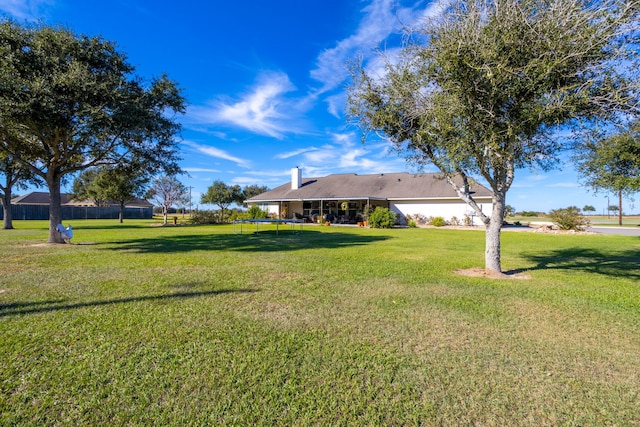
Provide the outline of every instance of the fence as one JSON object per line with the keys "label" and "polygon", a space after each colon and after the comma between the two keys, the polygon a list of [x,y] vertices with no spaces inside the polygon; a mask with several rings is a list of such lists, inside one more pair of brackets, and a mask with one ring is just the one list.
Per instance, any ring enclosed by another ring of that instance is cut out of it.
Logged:
{"label": "fence", "polygon": [[[61,209],[62,220],[65,221],[77,219],[118,219],[120,211],[119,207],[102,207],[80,206],[62,206]],[[11,205],[13,220],[49,220],[49,206],[43,205]],[[149,219],[153,217],[153,208],[124,208],[124,219]],[[0,220],[3,220],[3,211],[0,209]]]}

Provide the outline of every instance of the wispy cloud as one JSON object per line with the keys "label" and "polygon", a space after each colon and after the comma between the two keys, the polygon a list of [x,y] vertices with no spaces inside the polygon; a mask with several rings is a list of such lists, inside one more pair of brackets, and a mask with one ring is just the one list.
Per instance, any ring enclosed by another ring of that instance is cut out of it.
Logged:
{"label": "wispy cloud", "polygon": [[547,187],[551,187],[570,188],[575,188],[580,186],[579,183],[575,182],[559,182],[555,183],[547,185]]}
{"label": "wispy cloud", "polygon": [[404,160],[389,153],[388,143],[382,142],[378,144],[366,145],[361,144],[358,136],[354,133],[336,133],[329,135],[332,141],[320,147],[300,153],[299,164],[306,176],[322,176],[334,173],[374,173],[404,170],[407,166]]}
{"label": "wispy cloud", "polygon": [[304,154],[308,152],[315,151],[319,149],[316,147],[306,147],[300,149],[275,155],[274,158],[279,159],[286,159]]}
{"label": "wispy cloud", "polygon": [[251,166],[249,161],[238,157],[234,156],[227,152],[218,148],[206,145],[199,144],[189,141],[183,141],[182,144],[196,151],[197,152],[205,155],[211,157],[229,161],[234,163],[240,167],[244,168],[248,168]]}
{"label": "wispy cloud", "polygon": [[[348,64],[359,56],[366,62],[376,57],[375,50],[384,48],[385,52],[394,53],[399,41],[389,42],[391,36],[400,34],[404,28],[412,27],[440,13],[446,0],[422,1],[412,2],[411,6],[402,6],[400,1],[394,0],[372,0],[362,11],[364,15],[354,34],[336,43],[336,47],[322,51],[316,61],[316,68],[310,71],[311,77],[321,83],[318,93],[323,93],[342,86],[348,76]],[[330,110],[334,115],[336,111],[335,99],[329,105]]]}
{"label": "wispy cloud", "polygon": [[281,139],[285,134],[301,132],[301,130],[291,125],[300,110],[297,101],[289,99],[284,95],[296,89],[284,72],[264,72],[258,78],[254,86],[237,100],[217,100],[208,106],[196,106],[189,109],[188,120],[196,126],[225,125],[243,128],[254,133]]}
{"label": "wispy cloud", "polygon": [[55,2],[52,0],[0,0],[0,10],[10,16],[22,20],[36,20],[41,18],[46,8]]}
{"label": "wispy cloud", "polygon": [[194,173],[220,173],[221,171],[217,169],[205,168],[191,167],[187,167],[183,169],[187,172]]}
{"label": "wispy cloud", "polygon": [[338,42],[334,48],[325,50],[317,58],[317,67],[311,71],[311,77],[323,84],[318,93],[325,92],[340,86],[348,76],[347,64],[349,60],[353,60],[358,52],[368,52],[379,45],[390,34],[397,22],[396,17],[393,12],[393,0],[374,0],[363,10],[365,15],[355,33],[349,37]]}

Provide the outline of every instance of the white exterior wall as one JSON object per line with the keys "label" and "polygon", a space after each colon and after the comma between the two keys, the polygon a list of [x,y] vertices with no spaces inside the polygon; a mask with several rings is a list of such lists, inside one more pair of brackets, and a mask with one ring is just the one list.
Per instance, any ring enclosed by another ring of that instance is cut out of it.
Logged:
{"label": "white exterior wall", "polygon": [[283,202],[258,203],[258,205],[262,210],[266,210],[269,214],[275,216],[280,217],[281,212],[280,211],[281,205],[284,211],[286,211],[285,216],[287,218],[293,218],[294,213],[302,214],[302,202],[296,201],[290,202]]}
{"label": "white exterior wall", "polygon": [[[390,201],[390,208],[391,210],[403,216],[419,214],[425,217],[434,217],[441,216],[448,222],[454,216],[461,222],[467,214],[473,218],[473,225],[484,225],[477,216],[471,216],[472,209],[465,203],[458,199],[452,199],[450,200],[428,201]],[[492,211],[492,203],[489,201],[485,203],[478,203],[482,210],[486,215],[490,215]],[[402,216],[400,220],[405,220]]]}

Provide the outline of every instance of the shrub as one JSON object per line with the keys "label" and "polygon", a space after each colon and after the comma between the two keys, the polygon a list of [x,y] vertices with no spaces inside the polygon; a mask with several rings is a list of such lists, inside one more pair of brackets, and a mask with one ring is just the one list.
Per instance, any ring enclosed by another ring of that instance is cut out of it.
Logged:
{"label": "shrub", "polygon": [[548,215],[552,222],[558,226],[562,230],[572,230],[581,231],[590,224],[589,219],[580,213],[580,209],[574,206],[550,211],[549,215]]}
{"label": "shrub", "polygon": [[408,223],[408,227],[412,228],[416,228],[417,226],[416,222],[413,220],[409,220]]}
{"label": "shrub", "polygon": [[196,212],[192,213],[190,220],[191,223],[198,224],[213,224],[217,223],[219,219],[219,215],[214,211],[205,210],[201,210]]}
{"label": "shrub", "polygon": [[408,222],[413,222],[417,225],[423,225],[427,224],[428,220],[428,218],[421,214],[417,213],[415,214],[407,214],[406,217]]}
{"label": "shrub", "polygon": [[434,217],[432,221],[432,225],[436,227],[441,227],[446,225],[446,223],[443,217],[437,216],[439,217]]}
{"label": "shrub", "polygon": [[257,205],[253,205],[247,210],[246,215],[247,219],[263,219],[267,218],[269,213],[265,210],[263,210]]}
{"label": "shrub", "polygon": [[522,211],[518,213],[518,215],[526,217],[535,217],[544,216],[544,214],[540,212],[534,211]]}
{"label": "shrub", "polygon": [[371,228],[391,228],[394,226],[396,219],[396,214],[388,208],[376,207],[376,209],[370,214],[368,219],[368,223]]}

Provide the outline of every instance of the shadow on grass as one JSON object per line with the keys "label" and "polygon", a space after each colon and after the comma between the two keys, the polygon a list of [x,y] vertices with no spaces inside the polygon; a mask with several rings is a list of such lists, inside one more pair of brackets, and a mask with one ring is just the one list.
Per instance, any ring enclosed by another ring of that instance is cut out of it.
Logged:
{"label": "shadow on grass", "polygon": [[151,301],[161,301],[165,300],[193,298],[231,293],[243,293],[254,292],[257,290],[251,289],[223,289],[219,290],[194,292],[182,292],[160,295],[144,296],[85,302],[65,304],[63,300],[54,300],[34,302],[22,302],[6,304],[0,304],[0,317],[5,317],[17,315],[42,313],[91,307]]}
{"label": "shadow on grass", "polygon": [[136,251],[146,253],[180,253],[194,251],[227,251],[260,252],[294,251],[315,248],[336,248],[350,246],[366,245],[378,241],[384,240],[389,237],[335,232],[330,233],[306,230],[301,233],[292,233],[288,231],[280,231],[277,236],[274,231],[263,231],[256,233],[234,234],[190,234],[118,241],[116,249]]}
{"label": "shadow on grass", "polygon": [[579,270],[598,274],[640,280],[640,250],[636,249],[630,249],[615,252],[609,251],[601,251],[596,249],[586,248],[568,248],[566,249],[559,249],[543,253],[529,254],[523,254],[524,257],[536,263],[536,267],[528,268],[527,270],[557,269],[568,270]]}
{"label": "shadow on grass", "polygon": [[136,229],[146,229],[150,228],[150,224],[132,223],[128,223],[126,222],[121,224],[116,221],[112,224],[103,224],[105,223],[95,224],[78,222],[78,225],[73,225],[73,219],[68,221],[62,221],[66,224],[67,223],[72,224],[75,232],[86,230],[113,230]]}

